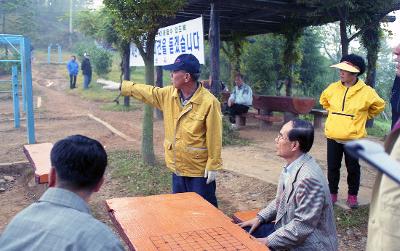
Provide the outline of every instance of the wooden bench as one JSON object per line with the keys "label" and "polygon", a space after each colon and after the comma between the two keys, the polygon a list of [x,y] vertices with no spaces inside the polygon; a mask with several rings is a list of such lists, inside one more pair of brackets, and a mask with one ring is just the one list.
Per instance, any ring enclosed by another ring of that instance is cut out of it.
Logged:
{"label": "wooden bench", "polygon": [[241,211],[234,213],[232,218],[234,223],[240,223],[245,221],[250,220],[256,217],[257,213],[261,210],[259,209],[252,209],[254,210]]}
{"label": "wooden bench", "polygon": [[[315,99],[308,97],[277,96],[259,95],[253,95],[253,102],[252,104],[253,108],[257,110],[256,114],[249,113],[238,116],[235,117],[235,122],[238,127],[246,125],[246,117],[252,116],[260,121],[259,125],[261,130],[268,127],[275,122],[280,122],[278,123],[286,122],[296,117],[300,114],[308,114],[313,108],[315,104]],[[227,103],[229,98],[230,94],[229,92],[221,92],[221,98],[223,103]],[[283,112],[285,116],[274,115],[273,112]]]}
{"label": "wooden bench", "polygon": [[[312,109],[316,101],[312,98],[306,97],[276,96],[258,95],[253,95],[253,108],[258,110],[258,114],[254,117],[260,120],[260,129],[268,127],[274,122],[286,122],[296,117],[300,114],[308,114]],[[277,116],[272,113],[275,112],[283,112],[285,116]]]}
{"label": "wooden bench", "polygon": [[[242,127],[246,125],[246,120],[249,116],[250,117],[254,116],[254,114],[248,112],[240,115],[236,115],[235,118],[235,123],[237,127],[238,128]],[[230,92],[223,91],[222,93],[221,91],[221,102],[223,106],[225,104],[227,108],[227,104],[230,96]]]}
{"label": "wooden bench", "polygon": [[49,179],[48,175],[51,169],[50,154],[53,144],[49,143],[41,143],[43,144],[38,144],[24,145],[23,149],[26,156],[34,170],[35,177],[36,183],[40,184],[44,184],[48,183]]}
{"label": "wooden bench", "polygon": [[318,129],[322,128],[322,126],[323,118],[327,116],[328,114],[329,113],[325,110],[319,109],[312,109],[310,113],[311,114],[313,115],[314,119],[314,129]]}

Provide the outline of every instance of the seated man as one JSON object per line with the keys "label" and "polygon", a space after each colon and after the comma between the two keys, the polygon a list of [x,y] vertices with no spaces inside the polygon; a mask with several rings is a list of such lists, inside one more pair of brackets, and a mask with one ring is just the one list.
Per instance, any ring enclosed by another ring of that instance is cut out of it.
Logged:
{"label": "seated man", "polygon": [[276,144],[276,154],[286,160],[286,164],[282,171],[278,185],[276,198],[267,205],[267,207],[258,212],[257,217],[248,221],[238,224],[271,249],[310,250],[319,250],[329,251],[338,249],[337,237],[334,214],[328,186],[324,175],[321,169],[314,159],[307,152],[311,149],[314,138],[314,128],[309,122],[297,119],[285,123],[275,140]]}
{"label": "seated man", "polygon": [[252,89],[248,85],[244,83],[243,78],[243,77],[240,73],[236,73],[235,78],[235,86],[228,100],[228,106],[230,118],[229,118],[231,123],[235,123],[235,115],[240,115],[244,113],[247,113],[251,105],[252,105],[253,97]]}
{"label": "seated man", "polygon": [[0,250],[97,250],[124,250],[119,240],[107,226],[93,217],[87,204],[91,195],[99,190],[104,180],[103,176],[107,165],[107,155],[103,147],[98,141],[79,135],[73,135],[59,141],[52,148],[50,157],[52,166],[49,175],[49,188],[38,201],[18,213],[7,227],[0,237]]}

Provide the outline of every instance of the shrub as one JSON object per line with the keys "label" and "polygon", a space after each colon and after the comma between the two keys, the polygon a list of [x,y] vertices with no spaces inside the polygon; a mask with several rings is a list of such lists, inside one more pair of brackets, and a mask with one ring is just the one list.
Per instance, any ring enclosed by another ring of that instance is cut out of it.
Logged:
{"label": "shrub", "polygon": [[96,47],[97,46],[93,44],[79,43],[81,44],[77,44],[74,48],[75,53],[76,52],[77,56],[80,60],[81,61],[83,60],[83,56],[85,52],[89,54],[90,55],[90,59],[93,70],[93,71],[99,75],[105,75],[111,71],[112,61],[112,53],[102,48]]}

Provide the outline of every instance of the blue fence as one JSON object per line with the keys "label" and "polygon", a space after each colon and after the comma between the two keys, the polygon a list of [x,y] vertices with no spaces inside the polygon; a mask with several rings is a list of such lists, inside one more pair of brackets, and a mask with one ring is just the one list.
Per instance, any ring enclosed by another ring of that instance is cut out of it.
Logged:
{"label": "blue fence", "polygon": [[[8,62],[13,63],[11,73],[11,80],[0,81],[0,85],[2,82],[11,83],[12,88],[10,92],[12,93],[13,103],[14,125],[15,129],[20,127],[20,110],[19,93],[22,93],[22,107],[26,117],[27,137],[28,144],[32,144],[35,143],[35,127],[34,120],[33,97],[32,83],[31,62],[31,47],[29,39],[20,35],[0,34],[0,45],[5,45],[13,51],[14,59],[2,58],[0,54],[0,64]],[[20,65],[20,74],[18,74],[18,62]]]}

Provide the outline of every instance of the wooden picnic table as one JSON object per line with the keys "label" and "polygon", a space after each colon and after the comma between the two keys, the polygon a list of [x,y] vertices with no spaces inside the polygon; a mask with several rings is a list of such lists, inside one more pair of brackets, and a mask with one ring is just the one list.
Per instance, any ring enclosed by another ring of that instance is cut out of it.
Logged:
{"label": "wooden picnic table", "polygon": [[23,149],[25,154],[31,165],[34,169],[35,179],[38,184],[46,184],[49,180],[48,176],[51,168],[50,153],[53,146],[53,143],[42,143],[39,144],[24,145]]}
{"label": "wooden picnic table", "polygon": [[167,194],[142,197],[117,198],[106,200],[106,204],[109,210],[111,218],[121,236],[125,241],[131,250],[141,251],[162,250],[241,250],[252,250],[256,251],[269,250],[266,246],[258,242],[219,210],[213,206],[196,193],[181,193],[177,194]]}

